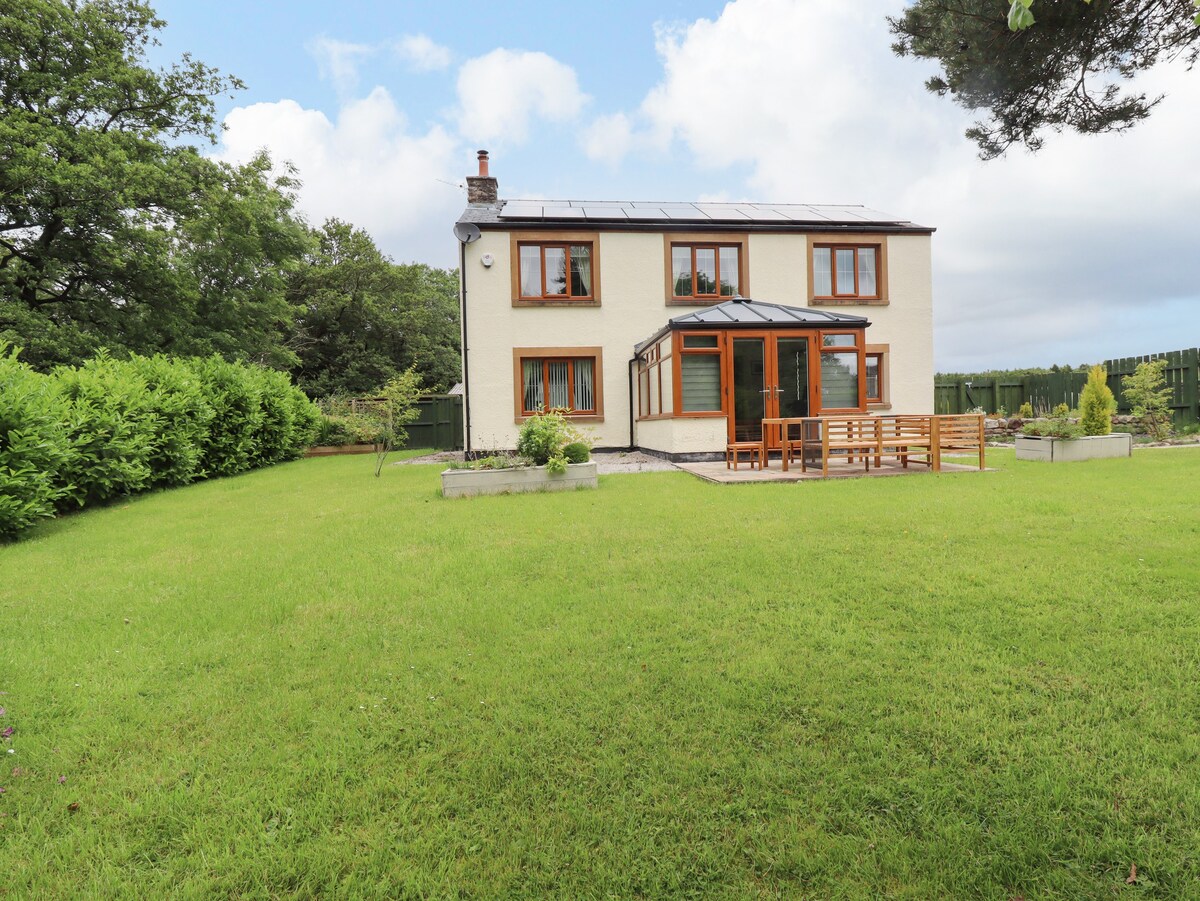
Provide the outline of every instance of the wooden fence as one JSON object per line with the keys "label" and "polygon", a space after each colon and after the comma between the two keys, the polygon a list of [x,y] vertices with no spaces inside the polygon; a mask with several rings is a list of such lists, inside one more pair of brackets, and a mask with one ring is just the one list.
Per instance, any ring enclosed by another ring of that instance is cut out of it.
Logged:
{"label": "wooden fence", "polygon": [[461,450],[463,446],[463,399],[461,395],[441,395],[424,395],[418,402],[420,418],[404,427],[409,435],[407,446],[413,448],[432,448],[438,450]]}
{"label": "wooden fence", "polygon": [[[989,413],[1006,412],[1014,415],[1023,403],[1029,402],[1037,415],[1044,415],[1063,402],[1073,409],[1078,407],[1080,391],[1086,382],[1087,372],[1066,371],[1019,377],[968,377],[958,380],[938,379],[935,384],[935,414],[962,414],[978,407]],[[1118,402],[1118,412],[1130,412],[1122,394],[1121,379],[1133,373],[1139,363],[1161,358],[1168,359],[1165,376],[1173,392],[1172,407],[1176,425],[1200,422],[1200,349],[1191,349],[1104,361],[1109,386]]]}
{"label": "wooden fence", "polygon": [[[463,399],[461,395],[434,394],[420,397],[416,404],[419,414],[418,418],[404,427],[409,436],[405,446],[411,448],[428,448],[436,450],[461,450],[463,446]],[[353,411],[366,411],[380,404],[381,398],[355,398],[349,403]]]}

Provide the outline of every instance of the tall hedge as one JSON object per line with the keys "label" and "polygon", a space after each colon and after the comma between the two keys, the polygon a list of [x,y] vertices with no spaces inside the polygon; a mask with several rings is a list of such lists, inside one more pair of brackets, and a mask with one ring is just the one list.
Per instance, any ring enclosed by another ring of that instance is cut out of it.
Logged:
{"label": "tall hedge", "polygon": [[103,353],[79,367],[60,367],[52,373],[69,405],[66,426],[75,453],[59,471],[58,478],[66,494],[60,501],[61,508],[98,503],[146,489],[151,481],[150,456],[160,419],[148,406],[149,392],[145,381],[131,368]]}
{"label": "tall hedge", "polygon": [[151,485],[157,488],[186,484],[197,478],[200,472],[203,442],[211,427],[216,412],[207,401],[202,380],[188,361],[170,358],[160,354],[152,357],[132,357],[127,366],[144,381],[147,391],[146,409],[158,418],[158,429],[151,442],[148,460]]}
{"label": "tall hedge", "polygon": [[72,459],[72,446],[65,427],[69,408],[56,380],[33,370],[17,360],[17,350],[0,341],[0,539],[11,538],[40,519],[54,515],[56,503],[64,496],[68,488],[58,477]]}
{"label": "tall hedge", "polygon": [[155,487],[174,486],[215,475],[230,475],[301,456],[313,439],[321,413],[284,373],[213,357],[201,359],[173,359],[162,355],[117,359],[103,353],[79,367],[60,367],[47,376],[35,372],[17,359],[17,351],[0,343],[0,538],[12,538],[34,522],[59,510],[102,502]]}

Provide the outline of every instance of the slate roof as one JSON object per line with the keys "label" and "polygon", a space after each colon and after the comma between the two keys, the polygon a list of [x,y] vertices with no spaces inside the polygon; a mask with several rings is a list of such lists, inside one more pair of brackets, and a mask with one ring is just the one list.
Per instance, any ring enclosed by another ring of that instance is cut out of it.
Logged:
{"label": "slate roof", "polygon": [[540,228],[594,226],[623,229],[660,229],[664,226],[689,229],[794,230],[799,227],[809,230],[862,230],[932,232],[932,228],[918,225],[890,214],[858,205],[842,205],[625,201],[543,200],[511,199],[488,205],[474,204],[468,206],[459,220],[487,228],[531,227]]}
{"label": "slate roof", "polygon": [[738,298],[671,318],[666,326],[635,347],[635,353],[639,353],[670,331],[683,329],[792,328],[805,328],[839,326],[849,328],[866,328],[871,324],[865,317],[808,308],[793,307]]}

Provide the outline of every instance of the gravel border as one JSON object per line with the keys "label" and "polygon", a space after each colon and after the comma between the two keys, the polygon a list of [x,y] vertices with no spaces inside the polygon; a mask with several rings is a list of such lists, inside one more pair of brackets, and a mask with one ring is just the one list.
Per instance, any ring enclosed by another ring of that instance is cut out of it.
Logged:
{"label": "gravel border", "polygon": [[[670,461],[638,451],[594,451],[591,459],[597,463],[597,474],[630,473],[660,471],[674,471],[678,468]],[[392,465],[428,464],[445,464],[464,461],[464,454],[460,451],[441,451],[397,462]]]}

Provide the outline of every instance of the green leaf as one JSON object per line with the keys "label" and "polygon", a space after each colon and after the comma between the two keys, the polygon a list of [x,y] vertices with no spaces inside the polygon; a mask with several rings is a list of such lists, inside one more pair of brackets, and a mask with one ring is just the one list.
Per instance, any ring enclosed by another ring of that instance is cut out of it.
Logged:
{"label": "green leaf", "polygon": [[1033,0],[1013,0],[1008,17],[1008,28],[1014,32],[1026,29],[1035,23],[1035,19],[1030,9]]}

